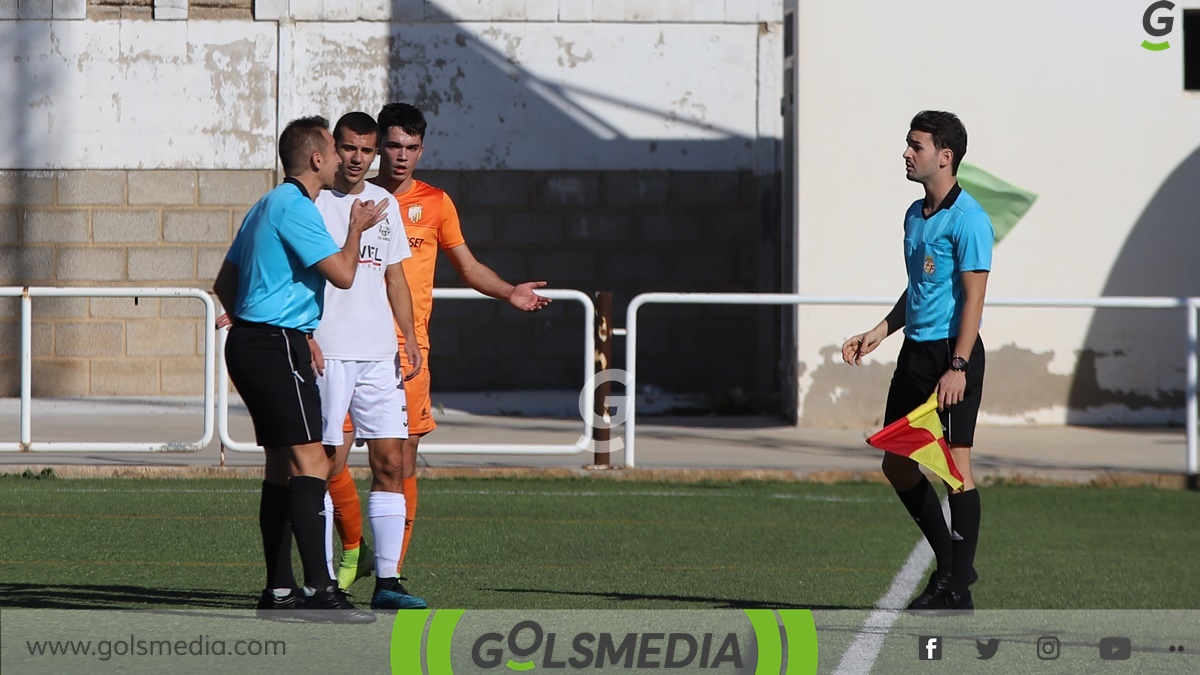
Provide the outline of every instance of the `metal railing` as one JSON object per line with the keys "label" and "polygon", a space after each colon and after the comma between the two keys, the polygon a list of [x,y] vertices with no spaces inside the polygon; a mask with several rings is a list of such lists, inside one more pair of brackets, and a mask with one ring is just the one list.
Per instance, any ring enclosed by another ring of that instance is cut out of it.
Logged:
{"label": "metal railing", "polygon": [[[0,452],[70,451],[79,452],[121,452],[194,451],[210,445],[215,432],[225,447],[234,451],[262,451],[258,445],[231,439],[228,424],[228,376],[223,358],[217,359],[218,341],[223,353],[226,334],[216,337],[216,306],[207,292],[189,288],[106,288],[0,287],[0,296],[21,298],[21,335],[20,442],[0,442]],[[120,442],[32,441],[32,301],[33,297],[127,297],[194,298],[205,304],[203,434],[198,441],[166,442]],[[625,329],[612,332],[627,337],[626,396],[632,396],[624,423],[625,467],[636,467],[637,318],[640,307],[651,304],[789,305],[800,306],[893,306],[895,297],[818,297],[793,294],[743,293],[654,293],[638,294],[627,308]],[[1200,298],[1144,297],[1112,297],[1102,298],[989,299],[985,304],[990,307],[1037,308],[1186,309],[1186,473],[1194,476],[1200,473],[1200,413],[1197,409],[1197,382],[1200,372],[1197,335]],[[420,452],[432,454],[463,454],[572,455],[587,451],[585,440],[593,438],[592,415],[583,415],[583,436],[573,444],[423,444]],[[594,376],[595,328],[594,305],[589,295],[577,290],[539,290],[540,294],[553,299],[579,302],[584,308],[583,381],[590,382]],[[435,299],[477,300],[489,298],[470,289],[434,289]],[[583,410],[593,410],[596,392],[586,386],[582,396]]]}
{"label": "metal railing", "polygon": [[[675,293],[653,292],[636,295],[627,308],[625,330],[626,342],[626,395],[629,399],[624,431],[625,466],[633,469],[636,465],[635,443],[636,429],[637,316],[640,308],[649,304],[793,305],[798,306],[894,306],[896,297],[821,297],[792,294],[748,293]],[[1144,297],[1106,297],[1096,298],[987,299],[985,305],[991,307],[1049,308],[1175,309],[1187,308],[1186,389],[1186,473],[1195,476],[1200,468],[1198,453],[1197,377],[1198,371],[1197,344],[1197,310],[1200,306],[1200,298]]]}
{"label": "metal railing", "polygon": [[[0,297],[21,297],[21,336],[20,359],[21,377],[20,400],[20,439],[18,443],[0,442],[0,451],[12,452],[53,451],[84,452],[179,452],[200,450],[210,444],[214,435],[213,404],[215,361],[215,304],[208,294],[198,289],[184,288],[114,288],[0,287]],[[196,298],[205,304],[204,338],[204,387],[203,436],[196,442],[60,442],[32,440],[32,301],[33,297],[84,297],[88,298],[125,297]]]}
{"label": "metal railing", "polygon": [[[543,456],[580,454],[588,449],[578,441],[572,444],[508,444],[422,443],[419,447],[419,454],[536,455]],[[581,291],[568,289],[539,289],[537,293],[553,300],[566,300],[580,303],[584,309],[583,374],[585,383],[592,377],[595,346],[595,309],[591,297]],[[258,444],[233,440],[229,433],[228,375],[223,357],[219,362],[217,385],[218,431],[223,447],[236,452],[261,452],[262,448]],[[487,296],[470,289],[441,288],[433,291],[433,298],[444,300],[493,300]],[[591,439],[593,431],[591,415],[584,415],[582,438]],[[591,411],[594,405],[594,391],[586,390],[584,394],[585,409]],[[220,342],[222,355],[228,331],[222,331]],[[351,452],[365,452],[365,449],[354,447]]]}

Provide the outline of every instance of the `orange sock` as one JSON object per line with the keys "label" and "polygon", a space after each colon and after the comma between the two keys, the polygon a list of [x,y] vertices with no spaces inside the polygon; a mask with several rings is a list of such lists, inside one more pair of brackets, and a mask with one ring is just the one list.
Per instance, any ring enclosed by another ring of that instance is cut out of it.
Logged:
{"label": "orange sock", "polygon": [[355,484],[347,465],[341,473],[329,480],[327,489],[331,496],[334,506],[334,521],[341,540],[343,550],[352,550],[358,548],[362,541],[362,521],[360,501]]}
{"label": "orange sock", "polygon": [[404,534],[399,568],[402,568],[404,558],[408,553],[412,527],[415,517],[418,496],[417,481],[415,477],[402,479],[402,490],[405,497],[406,509],[406,516],[404,528]]}

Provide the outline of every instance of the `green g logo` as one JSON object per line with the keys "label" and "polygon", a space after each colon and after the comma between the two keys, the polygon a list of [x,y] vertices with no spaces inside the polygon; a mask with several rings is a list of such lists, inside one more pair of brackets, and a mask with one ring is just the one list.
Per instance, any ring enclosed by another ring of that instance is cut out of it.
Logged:
{"label": "green g logo", "polygon": [[[1171,14],[1157,15],[1160,10],[1172,11],[1176,6],[1168,0],[1158,0],[1148,6],[1143,16],[1143,27],[1146,33],[1153,37],[1160,38],[1167,36],[1173,29],[1174,18]],[[1155,42],[1144,41],[1140,44],[1144,49],[1152,51],[1162,51],[1170,48],[1169,41]]]}

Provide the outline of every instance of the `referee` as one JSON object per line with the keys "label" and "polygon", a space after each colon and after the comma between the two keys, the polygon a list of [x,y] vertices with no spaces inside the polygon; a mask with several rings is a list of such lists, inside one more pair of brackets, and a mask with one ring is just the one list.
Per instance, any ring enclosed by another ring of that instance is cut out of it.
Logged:
{"label": "referee", "polygon": [[[352,206],[347,241],[339,248],[329,234],[313,201],[322,189],[332,187],[340,162],[325,118],[309,117],[289,122],[279,139],[279,152],[286,178],[283,183],[261,198],[246,216],[214,284],[215,293],[230,315],[232,325],[225,353],[229,373],[252,418],[258,444],[265,448],[265,470],[259,517],[268,582],[257,604],[261,616],[271,616],[270,610],[289,610],[287,616],[312,620],[368,623],[376,620],[372,612],[355,609],[329,575],[325,557],[323,509],[328,463],[321,441],[321,410],[308,339],[321,318],[325,280],[342,289],[351,287],[359,261],[360,235],[381,219],[386,203],[357,202]],[[304,566],[304,586],[298,589],[290,563],[293,534]]]}
{"label": "referee", "polygon": [[911,120],[904,157],[908,180],[922,184],[926,196],[911,205],[904,219],[904,250],[908,279],[907,288],[887,317],[871,330],[848,339],[842,346],[843,359],[856,366],[890,334],[903,327],[905,336],[887,397],[884,426],[907,415],[936,392],[945,438],[963,478],[963,487],[948,495],[952,524],[948,531],[935,490],[913,460],[885,452],[882,470],[935,552],[937,565],[925,589],[909,604],[909,609],[971,610],[974,606],[969,587],[977,579],[973,565],[980,524],[980,501],[971,473],[970,454],[982,392],[985,350],[979,334],[994,237],[991,221],[977,201],[959,187],[955,175],[967,147],[967,133],[959,118],[948,112],[922,111]]}

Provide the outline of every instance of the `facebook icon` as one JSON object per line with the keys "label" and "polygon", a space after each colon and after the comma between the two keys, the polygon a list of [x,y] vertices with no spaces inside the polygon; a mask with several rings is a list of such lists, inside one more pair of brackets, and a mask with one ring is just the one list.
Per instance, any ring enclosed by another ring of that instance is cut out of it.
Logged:
{"label": "facebook icon", "polygon": [[934,636],[922,636],[918,638],[919,656],[919,660],[942,660],[942,638]]}

